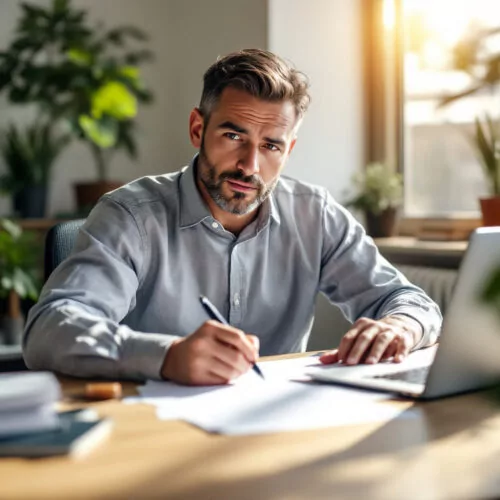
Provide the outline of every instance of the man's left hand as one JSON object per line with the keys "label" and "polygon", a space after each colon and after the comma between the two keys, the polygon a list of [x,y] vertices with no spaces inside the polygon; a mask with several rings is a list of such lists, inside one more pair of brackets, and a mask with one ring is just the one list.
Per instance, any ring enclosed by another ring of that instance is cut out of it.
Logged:
{"label": "man's left hand", "polygon": [[347,365],[355,365],[361,363],[372,364],[392,358],[394,362],[400,362],[407,357],[411,350],[421,339],[423,334],[421,325],[415,319],[402,315],[391,315],[378,320],[366,318],[359,318],[342,339],[338,348],[323,355],[319,358],[322,363],[327,364],[341,362]]}

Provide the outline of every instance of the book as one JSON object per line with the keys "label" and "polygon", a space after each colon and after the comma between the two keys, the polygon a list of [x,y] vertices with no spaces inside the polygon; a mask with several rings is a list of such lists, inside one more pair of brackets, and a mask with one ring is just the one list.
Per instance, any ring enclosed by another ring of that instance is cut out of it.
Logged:
{"label": "book", "polygon": [[53,374],[46,372],[21,372],[17,373],[0,374],[0,437],[23,433],[36,432],[58,428],[60,424],[56,411],[55,405],[61,394],[59,383]]}
{"label": "book", "polygon": [[108,418],[99,418],[94,411],[82,409],[58,413],[59,428],[34,433],[22,434],[0,437],[0,457],[31,457],[29,458],[63,455],[69,455],[80,458],[86,455],[91,451],[109,435],[112,428],[112,421]]}

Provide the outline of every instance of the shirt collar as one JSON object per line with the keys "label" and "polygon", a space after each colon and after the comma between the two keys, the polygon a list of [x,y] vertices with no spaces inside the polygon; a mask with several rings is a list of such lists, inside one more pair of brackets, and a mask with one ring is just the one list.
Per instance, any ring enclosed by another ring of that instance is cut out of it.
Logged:
{"label": "shirt collar", "polygon": [[180,228],[189,227],[195,225],[207,218],[212,216],[206,205],[197,187],[195,178],[196,168],[196,162],[199,155],[195,155],[188,166],[183,168],[180,180]]}
{"label": "shirt collar", "polygon": [[[180,228],[193,226],[212,216],[201,195],[196,184],[195,176],[196,174],[196,164],[198,157],[197,153],[191,161],[189,165],[183,168],[180,180]],[[280,218],[275,198],[273,193],[264,201],[261,207],[259,218],[262,222],[272,219],[278,224],[280,223]]]}

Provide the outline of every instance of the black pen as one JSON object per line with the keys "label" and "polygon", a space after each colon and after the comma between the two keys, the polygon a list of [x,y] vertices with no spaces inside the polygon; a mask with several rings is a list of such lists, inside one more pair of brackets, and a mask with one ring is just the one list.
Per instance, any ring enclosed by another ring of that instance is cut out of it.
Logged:
{"label": "black pen", "polygon": [[[212,320],[213,319],[225,325],[230,325],[217,309],[210,301],[206,296],[200,295],[199,299],[203,307]],[[252,366],[252,369],[264,380],[264,376],[261,370],[255,362]]]}

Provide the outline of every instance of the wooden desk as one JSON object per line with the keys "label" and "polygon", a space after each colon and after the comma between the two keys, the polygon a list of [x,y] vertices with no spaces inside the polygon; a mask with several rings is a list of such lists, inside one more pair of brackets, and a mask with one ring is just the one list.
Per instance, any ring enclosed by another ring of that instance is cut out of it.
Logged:
{"label": "wooden desk", "polygon": [[[126,405],[114,400],[91,404],[99,413],[114,418],[115,428],[109,440],[80,461],[63,458],[32,460],[0,459],[0,498],[11,499],[109,499],[135,498],[272,500],[332,498],[401,499],[475,498],[500,497],[500,402],[496,406],[481,393],[416,405],[420,415],[387,422],[271,435],[229,437],[208,434],[183,422],[157,421],[153,408],[145,405]],[[79,394],[83,382],[63,381],[65,396]],[[410,407],[412,402],[393,402],[404,408]],[[135,387],[129,383],[127,391],[132,394]],[[66,405],[80,404],[66,400]]]}

